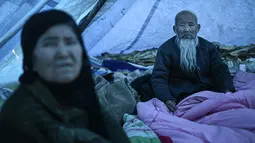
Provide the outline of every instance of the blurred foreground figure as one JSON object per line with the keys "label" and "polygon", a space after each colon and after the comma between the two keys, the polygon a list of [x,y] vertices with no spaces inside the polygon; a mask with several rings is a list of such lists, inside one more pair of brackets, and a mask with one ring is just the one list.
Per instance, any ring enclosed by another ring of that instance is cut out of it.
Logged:
{"label": "blurred foreground figure", "polygon": [[79,29],[72,17],[61,11],[53,10],[39,13],[32,16],[25,24],[22,32],[21,43],[24,57],[23,66],[24,72],[20,79],[20,87],[8,99],[3,106],[0,116],[0,138],[2,143],[129,143],[129,139],[126,136],[120,125],[111,118],[111,113],[107,114],[102,114],[100,107],[99,102],[94,90],[94,85],[90,65],[81,36]]}
{"label": "blurred foreground figure", "polygon": [[171,111],[175,111],[175,105],[183,99],[188,96],[192,94],[200,91],[207,90],[219,92],[235,91],[231,75],[227,66],[223,61],[217,48],[210,42],[202,38],[197,36],[200,29],[200,25],[195,14],[189,11],[181,11],[176,15],[175,20],[175,24],[173,29],[176,35],[161,45],[158,51],[153,72],[151,81],[153,90],[155,94],[155,96],[165,103]]}

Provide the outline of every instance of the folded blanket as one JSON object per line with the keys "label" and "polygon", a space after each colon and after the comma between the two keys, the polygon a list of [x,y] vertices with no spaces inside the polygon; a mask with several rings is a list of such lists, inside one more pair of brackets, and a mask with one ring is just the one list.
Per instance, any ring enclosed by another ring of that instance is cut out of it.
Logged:
{"label": "folded blanket", "polygon": [[132,143],[161,143],[159,139],[155,133],[145,124],[133,115],[125,114],[124,117],[124,123],[125,121],[123,128],[129,138]]}
{"label": "folded blanket", "polygon": [[136,70],[140,70],[144,71],[148,69],[152,69],[151,68],[147,68],[147,67],[140,66],[133,64],[128,63],[123,61],[117,60],[104,60],[102,64],[105,67],[111,70],[112,71],[126,70],[131,71],[131,72]]}
{"label": "folded blanket", "polygon": [[123,122],[123,115],[126,113],[133,114],[135,110],[136,104],[137,103],[136,98],[137,98],[136,93],[131,87],[128,83],[126,79],[121,80],[111,83],[109,82],[101,76],[94,75],[95,89],[97,95],[103,112],[109,113],[109,112],[113,113],[113,118],[117,121],[121,123]]}
{"label": "folded blanket", "polygon": [[238,70],[236,74],[233,79],[234,87],[235,85],[236,90],[242,90],[242,87],[248,84],[248,82],[252,82],[250,81],[255,80],[255,73],[250,73],[239,70]]}
{"label": "folded blanket", "polygon": [[255,81],[250,81],[244,86],[248,87],[235,93],[218,93],[207,91],[200,92],[186,98],[177,105],[178,110],[174,113],[170,113],[164,103],[155,98],[147,102],[142,103],[141,101],[137,106],[138,117],[160,136],[170,136],[174,143],[215,143],[213,142],[222,143],[230,142],[233,143],[255,143],[255,86]]}

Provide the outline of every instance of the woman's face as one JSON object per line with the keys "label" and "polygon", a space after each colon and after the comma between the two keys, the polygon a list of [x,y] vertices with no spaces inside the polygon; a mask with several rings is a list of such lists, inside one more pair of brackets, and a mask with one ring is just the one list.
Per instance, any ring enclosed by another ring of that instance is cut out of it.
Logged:
{"label": "woman's face", "polygon": [[76,79],[80,73],[82,65],[82,47],[77,37],[73,31],[72,28],[66,25],[56,25],[51,28],[44,33],[39,39],[36,45],[34,52],[33,65],[34,69],[44,80],[52,82],[63,83],[69,83]]}

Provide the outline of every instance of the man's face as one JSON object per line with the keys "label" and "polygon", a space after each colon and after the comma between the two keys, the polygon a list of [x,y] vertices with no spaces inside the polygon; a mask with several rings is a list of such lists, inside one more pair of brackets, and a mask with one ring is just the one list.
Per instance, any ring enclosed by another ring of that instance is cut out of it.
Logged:
{"label": "man's face", "polygon": [[197,25],[197,20],[195,16],[193,14],[189,13],[183,13],[181,14],[177,17],[176,22],[174,27],[174,31],[180,39],[195,39],[200,29],[200,25],[198,23]]}

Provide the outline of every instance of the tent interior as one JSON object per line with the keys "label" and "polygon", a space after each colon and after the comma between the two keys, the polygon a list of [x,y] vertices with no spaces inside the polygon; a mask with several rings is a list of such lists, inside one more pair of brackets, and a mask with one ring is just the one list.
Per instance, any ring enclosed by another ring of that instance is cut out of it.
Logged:
{"label": "tent interior", "polygon": [[[17,81],[22,71],[22,54],[20,48],[20,29],[26,18],[34,12],[36,12],[35,8],[39,11],[50,9],[61,9],[68,12],[76,19],[77,23],[81,23],[87,20],[89,22],[84,30],[82,35],[86,46],[87,51],[92,58],[105,52],[126,54],[136,50],[140,51],[153,48],[157,48],[168,39],[174,35],[172,28],[174,24],[174,18],[177,13],[182,10],[187,9],[196,13],[198,17],[198,21],[201,25],[201,29],[198,35],[212,42],[217,42],[222,45],[233,46],[246,46],[254,43],[255,39],[255,1],[251,0],[226,0],[222,1],[218,0],[207,0],[203,1],[192,0],[188,1],[184,0],[111,0],[102,1],[96,0],[40,0],[2,0],[0,3],[0,11],[1,15],[0,20],[1,25],[0,36],[2,41],[15,27],[16,31],[3,45],[1,42],[0,57],[0,84],[8,83]],[[95,13],[92,18],[86,19],[90,13]],[[17,31],[17,25],[20,27]]]}
{"label": "tent interior", "polygon": [[[22,66],[22,61],[23,57],[20,43],[22,26],[27,19],[34,13],[51,9],[59,9],[65,11],[73,16],[79,26],[82,30],[82,37],[91,62],[92,67],[96,68],[95,74],[106,73],[118,71],[118,67],[125,68],[127,67],[117,64],[123,64],[128,63],[132,71],[137,71],[134,69],[152,70],[157,50],[163,43],[176,34],[173,32],[174,19],[177,13],[183,10],[188,10],[192,11],[197,15],[199,24],[201,24],[201,28],[198,35],[219,46],[224,61],[228,66],[233,77],[240,68],[240,65],[245,65],[245,70],[250,73],[255,73],[255,0],[0,0],[0,90],[0,98],[6,100],[5,94],[9,94],[17,86],[19,78],[23,71]],[[106,66],[105,61],[115,60],[117,67],[110,65]]]}

